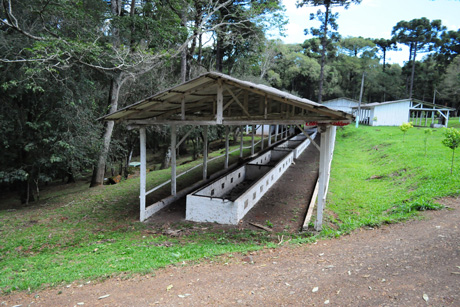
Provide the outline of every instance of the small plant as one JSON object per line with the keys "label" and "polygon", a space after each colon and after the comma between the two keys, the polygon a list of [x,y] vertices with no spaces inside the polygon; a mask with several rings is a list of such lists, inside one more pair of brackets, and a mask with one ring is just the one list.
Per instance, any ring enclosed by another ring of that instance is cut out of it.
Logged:
{"label": "small plant", "polygon": [[425,152],[425,158],[427,154],[427,144],[429,136],[433,135],[432,134],[432,130],[427,128],[428,129],[424,129],[425,137],[424,136]]}
{"label": "small plant", "polygon": [[269,228],[273,228],[273,224],[270,220],[266,220],[265,222],[266,226],[271,227]]}
{"label": "small plant", "polygon": [[444,133],[445,139],[442,140],[442,144],[447,147],[451,149],[452,149],[451,175],[453,171],[455,149],[460,145],[460,131],[459,131],[454,128],[447,128]]}
{"label": "small plant", "polygon": [[411,128],[413,127],[413,126],[412,122],[408,122],[410,123],[404,123],[398,127],[400,128],[400,129],[403,133],[403,143],[404,141],[406,132]]}
{"label": "small plant", "polygon": [[378,119],[376,115],[373,119],[374,122],[377,122]]}

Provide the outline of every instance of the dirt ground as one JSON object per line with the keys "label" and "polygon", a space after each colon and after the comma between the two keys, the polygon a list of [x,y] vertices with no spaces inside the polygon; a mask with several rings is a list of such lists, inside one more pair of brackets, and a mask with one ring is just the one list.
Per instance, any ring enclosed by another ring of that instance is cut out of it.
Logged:
{"label": "dirt ground", "polygon": [[67,286],[30,293],[15,293],[0,298],[0,306],[203,306],[226,305],[264,306],[268,305],[285,306],[316,306],[320,305],[343,306],[460,306],[460,199],[449,198],[441,201],[451,209],[423,213],[424,219],[372,229],[362,229],[341,238],[319,241],[313,244],[295,246],[291,245],[255,252],[248,255],[229,255],[195,265],[173,266],[157,271],[155,276],[139,276],[129,279],[113,278],[102,282],[81,285],[76,283]]}
{"label": "dirt ground", "polygon": [[[274,232],[297,232],[301,229],[318,176],[319,158],[319,152],[313,145],[309,145],[295,162],[258,202],[244,218],[240,224],[236,226],[219,226],[213,223],[207,224],[208,229],[210,227],[214,229],[242,228],[258,230],[259,228],[253,226],[254,223],[265,226],[270,225]],[[165,208],[150,218],[147,222],[154,228],[169,229],[173,229],[181,223],[185,222],[185,198],[184,198]],[[319,137],[314,141],[319,142]],[[192,222],[187,222],[187,224],[192,224]]]}

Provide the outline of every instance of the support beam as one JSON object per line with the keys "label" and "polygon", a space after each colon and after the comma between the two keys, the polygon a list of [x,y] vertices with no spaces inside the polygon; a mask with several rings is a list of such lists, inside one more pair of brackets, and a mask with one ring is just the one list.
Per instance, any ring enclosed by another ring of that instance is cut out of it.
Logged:
{"label": "support beam", "polygon": [[[186,139],[190,134],[190,133],[194,131],[195,127],[191,127],[187,132],[176,145],[176,148],[180,148],[179,147]],[[173,126],[172,124],[171,127]]]}
{"label": "support beam", "polygon": [[275,128],[275,144],[277,141],[279,129],[279,125],[277,124]]}
{"label": "support beam", "polygon": [[261,150],[265,149],[264,148],[264,126],[262,123],[261,128],[261,133],[262,131],[261,140]]}
{"label": "support beam", "polygon": [[303,128],[301,125],[297,125],[297,126],[301,131],[310,141],[320,152],[320,147],[310,136]]}
{"label": "support beam", "polygon": [[253,125],[250,127],[252,127],[251,132],[251,155],[254,155],[255,151],[254,148],[254,144],[255,128],[257,126]]}
{"label": "support beam", "polygon": [[140,170],[140,220],[142,223],[145,219],[146,197],[146,128],[142,126],[139,130],[140,134],[140,163],[141,161]]}
{"label": "support beam", "polygon": [[243,126],[240,126],[240,153],[239,157],[242,158],[243,156]]}
{"label": "support beam", "polygon": [[223,80],[219,79],[217,81],[217,98],[216,117],[216,123],[218,124],[222,124],[223,116],[223,86],[222,81]]}
{"label": "support beam", "polygon": [[272,136],[271,131],[272,133],[272,125],[269,125],[269,131],[268,140],[268,144],[269,148],[271,146]]}
{"label": "support beam", "polygon": [[171,176],[171,195],[176,195],[176,153],[177,151],[176,146],[176,142],[177,132],[176,125],[171,125]]}
{"label": "support beam", "polygon": [[224,168],[227,169],[229,165],[229,129],[230,131],[229,126],[225,126],[225,157]]}
{"label": "support beam", "polygon": [[319,177],[318,203],[317,212],[317,218],[315,224],[315,229],[320,232],[322,228],[323,212],[325,205],[328,183],[329,182],[330,166],[332,155],[333,145],[335,140],[331,139],[335,136],[332,125],[324,127],[320,127],[321,137],[320,154]]}
{"label": "support beam", "polygon": [[204,140],[203,149],[203,179],[206,180],[207,178],[207,165],[208,147],[208,126],[206,125],[204,126],[203,127],[203,136]]}

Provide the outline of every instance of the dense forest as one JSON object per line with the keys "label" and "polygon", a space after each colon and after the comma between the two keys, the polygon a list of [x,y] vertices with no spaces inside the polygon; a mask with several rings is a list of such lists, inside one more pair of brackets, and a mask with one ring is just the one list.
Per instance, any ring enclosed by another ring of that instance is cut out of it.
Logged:
{"label": "dense forest", "polygon": [[[99,117],[211,70],[219,71],[242,79],[265,84],[319,102],[338,97],[358,99],[363,73],[365,77],[363,102],[396,100],[411,97],[431,102],[436,94],[436,103],[460,108],[460,30],[447,30],[442,21],[423,18],[398,22],[392,30],[392,38],[341,37],[339,30],[339,17],[334,8],[361,3],[361,0],[297,0],[298,6],[317,6],[319,12],[305,17],[306,39],[302,44],[285,44],[279,39],[271,39],[267,33],[282,32],[287,20],[280,0],[0,0],[0,101],[0,192],[18,191],[23,203],[37,199],[42,185],[55,180],[70,182],[92,173],[91,187],[102,184],[105,171],[125,172],[127,163],[138,146],[138,134],[122,126],[98,121]],[[150,151],[168,153],[168,127],[149,127],[148,146]],[[404,66],[386,63],[386,55],[389,50],[396,50],[406,44],[410,50]],[[222,137],[222,129],[216,128],[210,131],[210,141]],[[201,140],[199,130],[190,137],[196,147]],[[308,28],[309,20],[320,20],[320,28]]]}

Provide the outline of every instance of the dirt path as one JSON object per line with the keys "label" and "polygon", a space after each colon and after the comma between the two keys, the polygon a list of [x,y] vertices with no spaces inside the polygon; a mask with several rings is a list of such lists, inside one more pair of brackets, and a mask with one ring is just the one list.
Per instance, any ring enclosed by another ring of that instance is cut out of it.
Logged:
{"label": "dirt path", "polygon": [[[320,241],[315,244],[296,246],[286,246],[273,250],[266,250],[249,255],[255,263],[246,263],[247,256],[221,257],[215,261],[189,266],[177,266],[158,271],[155,277],[145,276],[122,280],[116,277],[97,284],[74,285],[32,293],[16,293],[0,298],[0,306],[82,306],[127,306],[174,306],[231,305],[238,304],[250,306],[315,306],[328,304],[334,306],[460,306],[460,199],[447,199],[443,202],[453,209],[424,213],[426,219],[374,229],[360,230],[350,235],[335,239]],[[111,295],[100,299],[103,295]]]}

